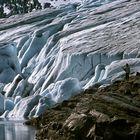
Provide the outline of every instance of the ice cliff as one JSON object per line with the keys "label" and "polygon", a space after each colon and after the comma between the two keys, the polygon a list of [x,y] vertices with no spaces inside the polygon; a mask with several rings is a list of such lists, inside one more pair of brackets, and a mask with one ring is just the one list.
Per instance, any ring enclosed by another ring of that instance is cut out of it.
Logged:
{"label": "ice cliff", "polygon": [[0,19],[0,83],[1,81],[0,88],[1,93],[0,98],[0,112],[5,117],[35,117],[41,114],[48,108],[55,104],[69,99],[70,97],[75,95],[95,84],[109,84],[124,77],[124,72],[122,68],[127,62],[130,66],[132,74],[140,71],[140,25],[140,9],[139,11],[140,2],[135,0],[131,1],[127,0],[88,0],[78,4],[72,4],[60,6],[59,8],[53,8],[22,15],[18,15],[5,19]]}

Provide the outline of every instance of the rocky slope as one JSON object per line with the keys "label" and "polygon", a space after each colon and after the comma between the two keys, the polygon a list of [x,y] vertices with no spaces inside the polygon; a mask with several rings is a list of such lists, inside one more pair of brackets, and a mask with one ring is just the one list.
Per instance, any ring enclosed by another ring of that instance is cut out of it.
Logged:
{"label": "rocky slope", "polygon": [[38,140],[42,140],[46,139],[51,140],[93,140],[93,139],[100,140],[116,140],[120,139],[127,140],[140,140],[140,73],[136,76],[132,76],[129,81],[124,80],[120,81],[117,81],[111,85],[106,87],[98,88],[98,85],[97,85],[74,97],[68,101],[65,101],[49,110],[38,118],[37,118],[25,123],[30,124],[37,126],[39,129],[36,136]]}

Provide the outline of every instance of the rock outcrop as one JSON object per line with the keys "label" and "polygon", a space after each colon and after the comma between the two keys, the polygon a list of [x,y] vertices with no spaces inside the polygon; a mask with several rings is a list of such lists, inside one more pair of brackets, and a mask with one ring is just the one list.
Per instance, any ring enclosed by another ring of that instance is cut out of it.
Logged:
{"label": "rock outcrop", "polygon": [[116,140],[120,139],[127,140],[140,140],[140,76],[132,76],[129,81],[124,80],[120,81],[117,81],[111,85],[106,87],[98,88],[98,85],[97,85],[74,97],[68,101],[65,101],[58,105],[50,109],[45,113],[39,117],[30,121],[26,122],[26,124],[34,125],[39,128],[36,136],[37,140],[51,139],[52,140],[91,140],[95,139],[104,140]]}

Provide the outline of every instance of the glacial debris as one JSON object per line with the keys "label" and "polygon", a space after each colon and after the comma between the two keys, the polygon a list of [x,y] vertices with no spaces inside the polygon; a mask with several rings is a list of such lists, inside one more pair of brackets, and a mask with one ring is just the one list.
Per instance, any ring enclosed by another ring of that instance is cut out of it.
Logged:
{"label": "glacial debris", "polygon": [[131,76],[130,81],[120,80],[122,81],[117,81],[111,85],[106,87],[98,88],[98,86],[94,86],[82,93],[72,98],[68,101],[63,101],[63,102],[48,110],[43,114],[39,117],[30,121],[26,122],[26,124],[31,125],[38,127],[38,131],[36,136],[37,140],[48,139],[56,140],[54,139],[63,140],[79,140],[77,139],[86,140],[91,140],[96,139],[103,140],[101,139],[110,140],[116,140],[120,139],[129,140],[136,140],[140,139],[140,76]]}

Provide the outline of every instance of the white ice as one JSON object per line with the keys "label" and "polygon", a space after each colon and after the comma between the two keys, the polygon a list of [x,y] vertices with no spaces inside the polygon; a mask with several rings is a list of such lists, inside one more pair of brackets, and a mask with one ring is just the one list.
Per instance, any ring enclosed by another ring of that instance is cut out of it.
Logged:
{"label": "white ice", "polygon": [[0,46],[0,83],[8,83],[12,81],[16,75],[21,73],[21,71],[19,63],[17,56],[17,50],[14,43],[9,43],[5,42],[7,43],[1,43]]}

